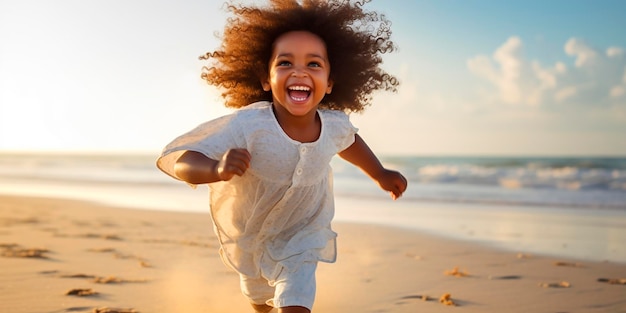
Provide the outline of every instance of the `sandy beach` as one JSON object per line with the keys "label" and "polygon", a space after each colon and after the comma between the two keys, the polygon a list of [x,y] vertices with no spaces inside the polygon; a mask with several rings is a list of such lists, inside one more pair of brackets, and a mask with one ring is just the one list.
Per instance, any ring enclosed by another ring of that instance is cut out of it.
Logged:
{"label": "sandy beach", "polygon": [[[0,304],[3,312],[43,313],[62,312],[253,312],[239,293],[237,276],[221,263],[208,214],[127,209],[82,201],[31,197],[0,196]],[[338,233],[339,258],[335,264],[321,264],[318,273],[318,296],[313,312],[626,312],[626,264],[611,262],[595,262],[538,256],[521,251],[514,253],[462,241],[455,241],[407,230],[353,223],[337,223],[333,226]],[[442,299],[447,293],[449,306]]]}

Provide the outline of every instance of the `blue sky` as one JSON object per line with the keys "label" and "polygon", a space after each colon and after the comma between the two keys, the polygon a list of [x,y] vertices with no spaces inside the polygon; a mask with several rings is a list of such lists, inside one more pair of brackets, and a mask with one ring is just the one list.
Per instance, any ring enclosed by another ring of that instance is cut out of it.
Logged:
{"label": "blue sky", "polygon": [[[375,0],[366,7],[385,13],[392,22],[393,36],[399,50],[385,57],[385,68],[400,78],[402,84],[397,94],[378,93],[371,107],[361,115],[353,115],[352,120],[371,147],[380,154],[459,155],[626,155],[626,1],[478,1],[411,1]],[[198,79],[202,64],[196,57],[220,44],[213,34],[222,30],[226,16],[220,1],[76,0],[2,0],[0,4],[0,150],[62,150],[113,151],[128,150],[157,152],[174,137],[203,121],[226,113],[217,92]]]}

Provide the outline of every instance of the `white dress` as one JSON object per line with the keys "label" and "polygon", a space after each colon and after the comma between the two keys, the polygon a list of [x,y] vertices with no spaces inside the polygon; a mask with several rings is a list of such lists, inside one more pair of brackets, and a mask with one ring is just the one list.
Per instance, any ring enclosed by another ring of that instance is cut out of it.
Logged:
{"label": "white dress", "polygon": [[347,148],[354,142],[357,129],[350,123],[348,115],[341,111],[318,110],[322,126],[318,140],[310,143],[301,143],[290,138],[279,125],[269,102],[256,102],[231,114],[205,123],[177,138],[166,146],[161,156],[157,161],[157,166],[168,175],[178,179],[173,170],[177,158],[186,150],[196,151],[218,161],[229,148],[246,148],[251,154],[251,166],[243,176],[236,176],[228,182],[210,183],[210,205],[215,231],[221,244],[220,253],[224,262],[243,275],[257,278],[261,275],[270,280],[275,279],[282,270],[295,270],[300,262],[311,261],[335,262],[336,256],[336,234],[331,228],[331,221],[334,215],[334,204],[331,168],[329,164],[333,156]]}

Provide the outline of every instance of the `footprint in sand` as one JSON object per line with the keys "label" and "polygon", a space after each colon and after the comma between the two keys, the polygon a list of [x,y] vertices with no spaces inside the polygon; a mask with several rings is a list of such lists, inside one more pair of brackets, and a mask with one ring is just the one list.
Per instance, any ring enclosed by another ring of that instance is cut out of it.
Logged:
{"label": "footprint in sand", "polygon": [[23,218],[4,218],[0,219],[0,226],[11,226],[23,224],[39,224],[41,221],[36,217],[25,217]]}
{"label": "footprint in sand", "polygon": [[457,305],[452,299],[450,294],[448,292],[440,297],[439,302],[447,306],[457,306]]}
{"label": "footprint in sand", "polygon": [[92,252],[103,253],[113,253],[117,251],[113,248],[91,248],[86,251]]}
{"label": "footprint in sand", "polygon": [[132,308],[114,308],[102,307],[100,308],[95,308],[93,311],[93,313],[138,313],[140,312]]}
{"label": "footprint in sand", "polygon": [[507,275],[503,276],[488,276],[488,279],[491,280],[515,280],[520,279],[523,277],[516,275]]}
{"label": "footprint in sand", "polygon": [[1,244],[0,246],[3,250],[0,255],[4,257],[23,258],[35,258],[46,259],[49,257],[45,254],[50,252],[50,250],[42,248],[21,248],[16,244]]}
{"label": "footprint in sand", "polygon": [[451,270],[447,270],[443,273],[448,276],[463,277],[467,277],[471,276],[470,274],[465,271],[460,271],[458,267],[455,267]]}
{"label": "footprint in sand", "polygon": [[570,288],[571,286],[571,284],[570,283],[566,281],[561,281],[563,282],[553,283],[540,283],[539,286],[545,288]]}
{"label": "footprint in sand", "polygon": [[71,307],[64,310],[62,311],[64,312],[84,312],[90,309],[92,307]]}
{"label": "footprint in sand", "polygon": [[[440,297],[438,301],[442,304],[448,306],[459,306],[459,304],[452,299],[451,294],[447,293],[445,293]],[[437,301],[437,299],[429,296],[427,295],[408,295],[410,296],[405,296],[399,299],[405,300],[406,299],[419,299],[425,302],[430,301]]]}
{"label": "footprint in sand", "polygon": [[114,276],[111,276],[107,277],[97,277],[93,279],[93,282],[102,284],[123,283],[143,283],[148,281],[145,279],[133,279],[135,280],[118,278]]}
{"label": "footprint in sand", "polygon": [[13,249],[19,247],[19,245],[14,243],[0,243],[0,249],[6,250],[11,249]]}
{"label": "footprint in sand", "polygon": [[121,237],[115,234],[99,234],[93,233],[75,234],[71,235],[69,234],[59,233],[55,233],[53,236],[62,238],[69,237],[85,238],[92,239],[100,239],[118,241],[122,241],[125,240]]}
{"label": "footprint in sand", "polygon": [[626,278],[598,278],[597,281],[600,282],[604,282],[609,284],[622,285],[626,285]]}
{"label": "footprint in sand", "polygon": [[557,262],[552,263],[556,266],[571,267],[584,268],[585,266],[579,263],[565,262],[561,261],[557,261]]}
{"label": "footprint in sand", "polygon": [[93,283],[105,284],[128,283],[144,283],[149,281],[145,279],[124,279],[113,276],[104,277],[100,276],[84,274],[63,274],[58,277],[65,278],[80,278],[91,279]]}
{"label": "footprint in sand", "polygon": [[104,253],[112,253],[115,258],[118,259],[133,259],[138,261],[140,267],[149,268],[153,267],[152,266],[147,260],[141,257],[130,254],[125,254],[120,252],[113,248],[91,248],[93,249],[88,249],[89,252]]}
{"label": "footprint in sand", "polygon": [[111,240],[121,241],[123,240],[120,236],[113,234],[101,234],[89,233],[85,233],[87,234],[83,234],[77,235],[77,237],[90,238],[98,239]]}
{"label": "footprint in sand", "polygon": [[75,296],[84,297],[89,296],[93,296],[98,295],[98,292],[95,291],[91,289],[86,289],[76,288],[68,291],[64,294],[70,296],[70,295]]}

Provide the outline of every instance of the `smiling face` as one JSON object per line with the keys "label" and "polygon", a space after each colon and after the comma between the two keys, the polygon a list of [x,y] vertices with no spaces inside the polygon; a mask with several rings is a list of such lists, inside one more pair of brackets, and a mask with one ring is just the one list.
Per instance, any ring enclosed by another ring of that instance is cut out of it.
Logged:
{"label": "smiling face", "polygon": [[330,69],[325,43],[316,35],[306,31],[292,31],[282,35],[275,40],[273,51],[269,64],[269,74],[267,79],[261,82],[265,91],[271,91],[276,110],[280,113],[288,113],[291,117],[314,116],[318,105],[326,94],[331,93],[333,82],[329,79]]}

